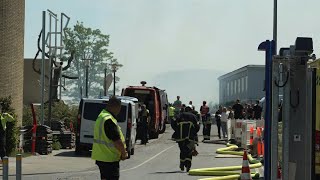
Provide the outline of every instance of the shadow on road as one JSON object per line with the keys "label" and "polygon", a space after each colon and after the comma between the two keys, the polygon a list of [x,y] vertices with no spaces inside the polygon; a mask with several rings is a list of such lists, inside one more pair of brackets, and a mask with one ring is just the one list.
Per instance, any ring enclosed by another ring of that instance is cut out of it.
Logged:
{"label": "shadow on road", "polygon": [[166,172],[160,172],[148,173],[151,174],[167,174],[180,173],[186,173],[182,171],[168,171]]}
{"label": "shadow on road", "polygon": [[84,153],[83,153],[80,155],[75,154],[75,152],[73,151],[64,151],[66,152],[62,152],[54,155],[55,156],[72,157],[89,157],[87,158],[91,157],[91,153],[90,152]]}

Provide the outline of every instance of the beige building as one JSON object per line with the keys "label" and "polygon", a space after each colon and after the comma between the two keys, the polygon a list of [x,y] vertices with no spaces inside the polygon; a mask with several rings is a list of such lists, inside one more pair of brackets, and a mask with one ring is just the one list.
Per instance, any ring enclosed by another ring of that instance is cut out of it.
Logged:
{"label": "beige building", "polygon": [[[40,74],[34,71],[33,66],[33,59],[25,59],[24,62],[24,81],[23,94],[24,92],[23,103],[25,105],[29,105],[32,103],[41,103],[41,78]],[[49,70],[49,60],[45,60],[45,72],[46,76],[45,81],[45,103],[48,99],[49,87],[49,81],[48,76],[49,78],[49,73],[48,68]],[[34,66],[36,70],[41,70],[41,59],[36,59],[35,64],[35,66]]]}
{"label": "beige building", "polygon": [[25,8],[25,0],[0,0],[0,41],[1,39],[0,48],[0,97],[5,97],[12,96],[12,105],[15,111],[18,116],[18,125],[21,125],[22,120],[23,108],[23,72],[24,62],[23,64],[24,56],[24,30]]}

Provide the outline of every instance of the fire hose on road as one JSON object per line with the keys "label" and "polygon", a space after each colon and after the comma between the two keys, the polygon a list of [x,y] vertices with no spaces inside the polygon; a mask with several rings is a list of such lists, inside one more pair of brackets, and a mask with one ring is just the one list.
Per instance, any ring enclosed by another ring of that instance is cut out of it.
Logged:
{"label": "fire hose on road", "polygon": [[[200,180],[234,180],[239,178],[240,176],[240,172],[236,172],[242,169],[242,166],[229,166],[227,167],[216,167],[210,168],[192,169],[189,171],[189,175],[206,176],[219,176],[221,177],[206,178]],[[239,147],[235,145],[227,144],[228,147],[224,148],[217,149],[216,153],[219,154],[227,154],[234,155],[243,156],[244,152],[242,151],[234,151],[239,148]],[[258,168],[262,166],[262,164],[260,161],[253,159],[251,155],[249,153],[248,156],[248,160],[250,164],[250,166],[249,164],[250,169]],[[259,173],[251,173],[252,178],[259,178]]]}

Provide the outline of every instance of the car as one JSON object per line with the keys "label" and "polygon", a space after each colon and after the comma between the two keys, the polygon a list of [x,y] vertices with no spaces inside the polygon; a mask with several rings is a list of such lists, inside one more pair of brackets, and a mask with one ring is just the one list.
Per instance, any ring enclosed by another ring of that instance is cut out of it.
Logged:
{"label": "car", "polygon": [[122,96],[128,96],[137,98],[139,103],[141,104],[145,104],[147,109],[149,110],[150,115],[151,119],[149,125],[149,137],[150,139],[154,139],[158,138],[159,134],[161,134],[165,132],[166,128],[166,122],[168,122],[168,103],[167,94],[165,91],[153,86],[154,87],[149,87],[145,86],[146,82],[142,81],[140,86],[129,86],[123,89],[122,90]]}
{"label": "car", "polygon": [[[95,122],[97,118],[101,111],[105,108],[109,98],[108,96],[102,97],[96,99],[92,99],[84,98],[80,101],[78,113],[78,117],[76,128],[76,141],[75,154],[81,154],[82,152],[89,151],[92,149],[93,140],[94,136],[94,130]],[[130,97],[118,96],[117,98],[121,100],[121,110],[116,118],[124,136],[125,136],[126,143],[128,155],[128,159],[129,157],[134,154],[135,143],[136,131],[136,127],[138,115],[138,103],[137,105],[138,99]]]}

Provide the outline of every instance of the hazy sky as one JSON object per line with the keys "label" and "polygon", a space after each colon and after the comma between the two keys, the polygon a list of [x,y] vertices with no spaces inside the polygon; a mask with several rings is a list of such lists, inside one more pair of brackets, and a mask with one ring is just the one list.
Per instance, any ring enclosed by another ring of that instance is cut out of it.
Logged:
{"label": "hazy sky", "polygon": [[[267,39],[272,39],[273,0],[160,0],[53,0],[26,0],[25,57],[33,57],[36,52],[36,44],[37,36],[41,28],[41,11],[49,9],[58,14],[63,12],[71,17],[70,27],[78,21],[84,22],[85,26],[101,29],[103,33],[110,35],[110,49],[124,66],[118,73],[121,79],[120,86],[137,84],[142,80],[148,80],[164,72],[186,69],[209,69],[222,70],[227,72],[249,64],[264,64],[264,54],[256,50],[259,43]],[[320,24],[318,20],[320,16],[320,1],[314,0],[280,0],[278,4],[278,47],[287,46],[293,44],[297,36],[307,36],[313,38],[315,54],[319,56],[320,34]],[[215,79],[206,78],[213,83],[219,82]]]}

